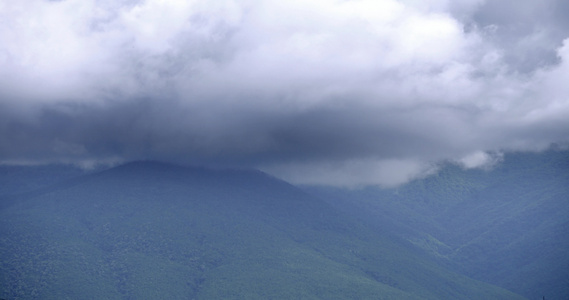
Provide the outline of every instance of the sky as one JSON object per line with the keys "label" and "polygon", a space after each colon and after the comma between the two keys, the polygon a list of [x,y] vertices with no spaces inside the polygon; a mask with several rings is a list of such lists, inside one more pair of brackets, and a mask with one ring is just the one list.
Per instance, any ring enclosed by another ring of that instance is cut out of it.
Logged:
{"label": "sky", "polygon": [[487,168],[499,162],[507,151],[541,151],[553,145],[568,147],[569,138],[569,2],[562,0],[525,1],[505,0],[280,0],[220,0],[214,1],[138,0],[0,0],[0,164],[72,163],[87,166],[118,163],[135,160],[157,160],[184,164],[256,168],[293,183],[345,186],[394,186],[434,173],[442,162],[453,162],[465,168]]}

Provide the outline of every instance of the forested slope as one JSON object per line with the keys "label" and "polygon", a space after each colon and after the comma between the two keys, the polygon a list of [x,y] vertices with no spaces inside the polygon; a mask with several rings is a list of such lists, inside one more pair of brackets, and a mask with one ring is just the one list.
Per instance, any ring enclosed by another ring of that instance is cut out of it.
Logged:
{"label": "forested slope", "polygon": [[517,295],[492,285],[480,282],[450,271],[405,241],[370,229],[367,225],[293,186],[257,171],[215,170],[182,167],[152,162],[138,162],[61,182],[48,188],[2,199],[7,203],[0,211],[1,298],[74,299],[82,298],[103,299],[285,299],[290,298],[341,299],[522,299]]}
{"label": "forested slope", "polygon": [[389,227],[391,232],[411,242],[430,253],[441,262],[468,276],[504,287],[532,299],[542,298],[563,299],[569,297],[569,216],[569,151],[551,151],[540,153],[507,153],[501,163],[489,170],[472,169],[465,170],[456,165],[447,164],[436,174],[394,189],[367,188],[356,190],[311,187],[307,189],[333,205],[367,221],[379,230]]}

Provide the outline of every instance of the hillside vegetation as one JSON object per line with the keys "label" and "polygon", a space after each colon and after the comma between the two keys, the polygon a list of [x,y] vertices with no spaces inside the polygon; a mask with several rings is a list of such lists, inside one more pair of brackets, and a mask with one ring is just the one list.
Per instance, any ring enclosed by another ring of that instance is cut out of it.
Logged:
{"label": "hillside vegetation", "polygon": [[348,212],[374,226],[379,231],[388,229],[391,233],[409,241],[448,267],[467,276],[503,287],[532,299],[567,299],[569,295],[569,207],[569,151],[551,151],[542,153],[509,153],[504,156],[504,161],[489,170],[472,169],[467,171],[453,164],[447,164],[436,174],[395,189],[368,188],[357,190],[309,187],[305,188],[337,208]]}
{"label": "hillside vegetation", "polygon": [[0,299],[25,299],[524,299],[518,295],[493,285],[475,280],[450,270],[408,242],[386,232],[377,231],[368,224],[295,187],[257,171],[215,170],[182,167],[152,162],[136,162],[94,174],[82,175],[31,191],[4,194],[0,211]]}

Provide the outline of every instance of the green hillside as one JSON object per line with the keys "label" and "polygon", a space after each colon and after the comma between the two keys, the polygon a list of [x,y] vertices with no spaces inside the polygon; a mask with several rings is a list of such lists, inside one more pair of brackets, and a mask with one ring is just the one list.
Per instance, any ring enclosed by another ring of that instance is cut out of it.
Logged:
{"label": "green hillside", "polygon": [[353,216],[364,219],[378,230],[389,228],[392,233],[411,242],[431,255],[441,263],[465,275],[506,288],[532,299],[565,299],[569,297],[569,216],[569,151],[549,151],[542,153],[510,153],[505,155],[504,161],[491,170],[465,170],[451,163],[445,166],[436,174],[395,189],[368,188],[357,190],[348,190],[328,188],[306,188],[339,209],[350,212]]}
{"label": "green hillside", "polygon": [[372,230],[363,222],[288,184],[256,171],[218,171],[146,162],[139,162],[61,182],[35,192],[1,197],[4,204],[0,210],[0,298],[11,299],[324,299],[523,299],[509,291],[452,272],[407,242],[388,234]]}

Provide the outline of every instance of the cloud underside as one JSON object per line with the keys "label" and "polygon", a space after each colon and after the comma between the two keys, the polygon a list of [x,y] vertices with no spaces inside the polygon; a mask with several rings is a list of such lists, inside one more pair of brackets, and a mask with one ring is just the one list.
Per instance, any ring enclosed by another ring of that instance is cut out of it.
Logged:
{"label": "cloud underside", "polygon": [[433,172],[438,162],[451,160],[468,169],[496,164],[502,151],[545,149],[553,143],[566,144],[569,140],[569,39],[569,24],[563,16],[569,9],[562,1],[546,1],[530,4],[507,1],[364,1],[188,1],[158,0],[136,1],[6,1],[0,0],[0,161],[6,163],[66,162],[88,164],[150,159],[183,163],[259,168],[296,183],[341,185],[345,186],[372,185],[393,186]]}

